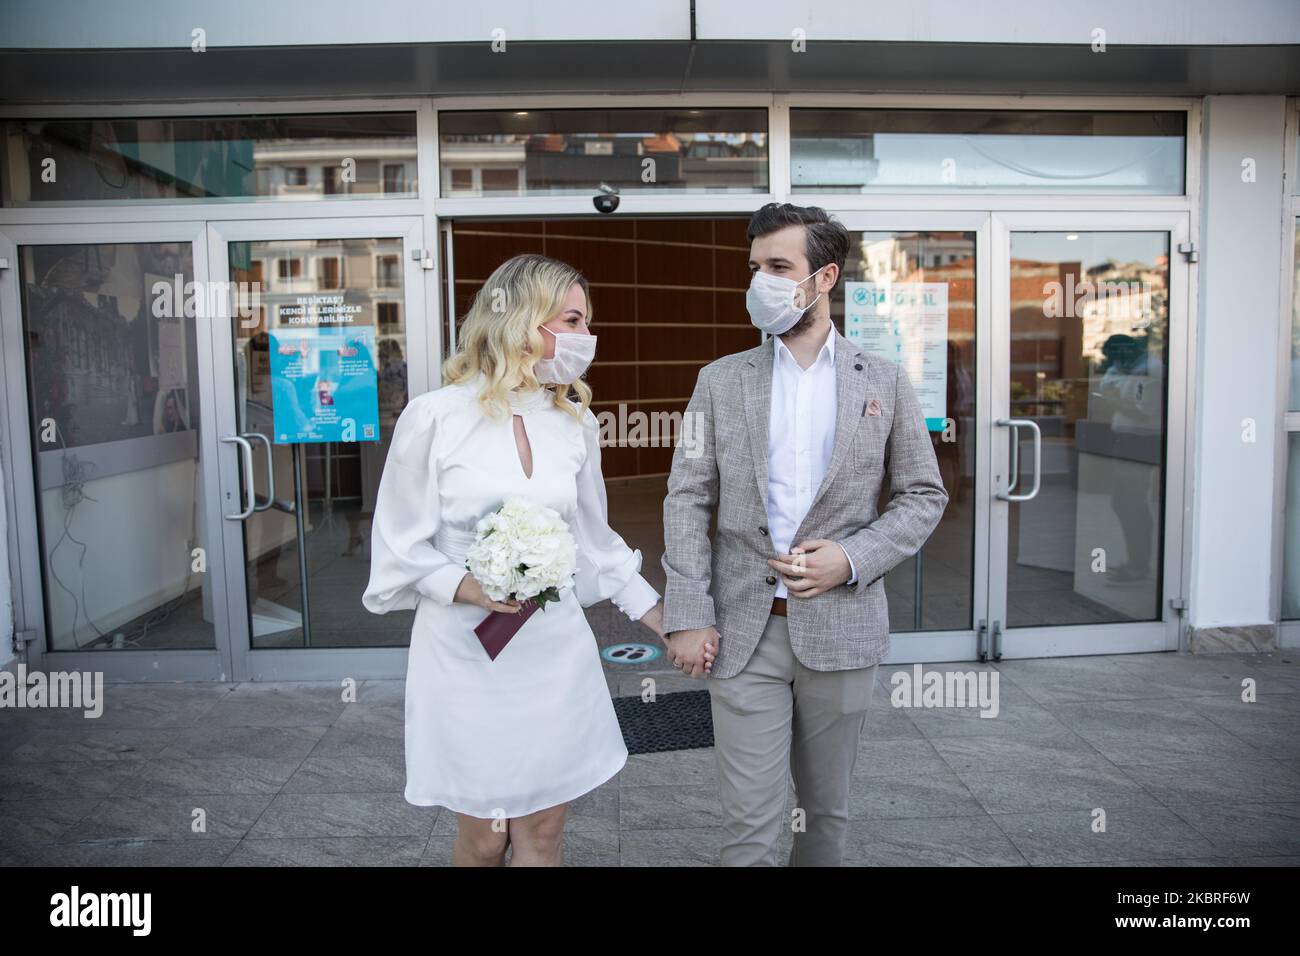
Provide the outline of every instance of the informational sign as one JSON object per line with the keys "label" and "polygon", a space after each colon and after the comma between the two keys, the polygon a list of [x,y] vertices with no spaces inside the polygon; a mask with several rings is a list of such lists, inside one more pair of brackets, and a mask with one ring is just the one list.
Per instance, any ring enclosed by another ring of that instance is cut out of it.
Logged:
{"label": "informational sign", "polygon": [[873,354],[903,365],[916,392],[930,431],[942,431],[947,415],[948,286],[946,282],[930,283],[887,283],[846,281],[845,337]]}
{"label": "informational sign", "polygon": [[178,319],[160,319],[157,326],[158,340],[158,388],[163,391],[187,388],[186,352],[185,330]]}
{"label": "informational sign", "polygon": [[282,327],[269,331],[275,443],[380,441],[376,355],[376,331],[373,326],[329,325],[314,327]]}

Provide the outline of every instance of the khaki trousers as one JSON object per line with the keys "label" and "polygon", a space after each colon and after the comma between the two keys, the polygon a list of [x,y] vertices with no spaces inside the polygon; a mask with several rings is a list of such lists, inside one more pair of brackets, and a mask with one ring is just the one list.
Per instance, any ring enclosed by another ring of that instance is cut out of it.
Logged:
{"label": "khaki trousers", "polygon": [[[786,617],[771,615],[754,653],[742,671],[729,679],[708,679],[724,830],[720,861],[727,866],[777,866],[777,843],[783,825],[795,825],[790,866],[840,866],[847,832],[850,780],[878,666],[838,671],[812,671],[797,660],[791,648]],[[784,814],[789,778],[793,777],[797,810],[804,811],[803,820]]]}

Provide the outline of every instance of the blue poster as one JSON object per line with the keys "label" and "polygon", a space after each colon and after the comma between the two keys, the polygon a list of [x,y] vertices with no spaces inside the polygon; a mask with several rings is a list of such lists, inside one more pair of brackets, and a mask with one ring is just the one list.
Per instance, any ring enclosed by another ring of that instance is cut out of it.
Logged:
{"label": "blue poster", "polygon": [[269,331],[275,443],[380,441],[376,356],[376,339],[374,326],[280,328]]}

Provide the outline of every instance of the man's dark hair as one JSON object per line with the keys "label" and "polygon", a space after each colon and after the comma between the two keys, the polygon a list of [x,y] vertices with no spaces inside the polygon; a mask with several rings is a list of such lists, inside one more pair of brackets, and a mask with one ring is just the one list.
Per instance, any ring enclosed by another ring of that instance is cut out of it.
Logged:
{"label": "man's dark hair", "polygon": [[839,273],[833,293],[842,279],[850,242],[849,233],[841,223],[829,215],[823,208],[814,206],[800,206],[789,203],[769,203],[760,208],[752,216],[747,229],[747,238],[751,243],[756,237],[768,235],[789,226],[802,225],[806,231],[805,251],[811,273],[832,262],[837,264]]}

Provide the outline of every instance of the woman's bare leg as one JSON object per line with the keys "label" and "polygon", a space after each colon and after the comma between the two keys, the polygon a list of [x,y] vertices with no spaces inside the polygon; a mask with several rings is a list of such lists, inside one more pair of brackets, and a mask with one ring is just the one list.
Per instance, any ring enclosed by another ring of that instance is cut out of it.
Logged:
{"label": "woman's bare leg", "polygon": [[514,822],[501,819],[485,819],[457,813],[458,833],[453,848],[452,861],[454,866],[504,866],[505,853],[510,841],[509,825]]}
{"label": "woman's bare leg", "polygon": [[513,848],[510,866],[562,866],[562,842],[567,804],[561,804],[523,817],[511,819],[509,823],[509,840]]}

